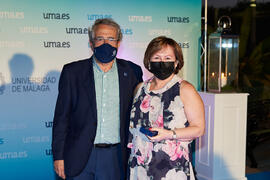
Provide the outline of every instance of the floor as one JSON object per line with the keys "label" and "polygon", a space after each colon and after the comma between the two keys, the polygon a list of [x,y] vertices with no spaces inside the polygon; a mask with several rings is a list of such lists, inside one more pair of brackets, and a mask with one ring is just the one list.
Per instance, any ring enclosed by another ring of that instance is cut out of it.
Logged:
{"label": "floor", "polygon": [[[254,150],[254,155],[257,161],[258,165],[258,167],[256,168],[251,168],[249,167],[250,163],[249,159],[247,157],[246,162],[246,172],[248,179],[249,180],[253,179],[260,180],[265,179],[270,180],[270,140],[264,142],[263,143],[258,145]],[[249,177],[250,175],[250,179]]]}

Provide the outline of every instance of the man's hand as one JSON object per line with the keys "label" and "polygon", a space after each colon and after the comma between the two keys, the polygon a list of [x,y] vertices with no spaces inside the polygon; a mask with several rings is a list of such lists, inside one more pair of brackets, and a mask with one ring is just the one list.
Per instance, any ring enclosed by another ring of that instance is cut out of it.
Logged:
{"label": "man's hand", "polygon": [[64,171],[64,160],[55,160],[54,163],[54,169],[58,176],[59,176],[63,179],[67,179],[66,178]]}

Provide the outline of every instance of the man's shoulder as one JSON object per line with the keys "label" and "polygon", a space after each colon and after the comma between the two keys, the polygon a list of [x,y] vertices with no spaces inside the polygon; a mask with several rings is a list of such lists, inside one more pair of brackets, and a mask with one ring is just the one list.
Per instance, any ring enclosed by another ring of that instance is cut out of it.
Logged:
{"label": "man's shoulder", "polygon": [[90,61],[91,61],[89,57],[88,59],[84,59],[71,62],[64,65],[63,68],[64,69],[71,71],[77,71],[75,70],[81,71],[85,68],[86,68],[90,66]]}
{"label": "man's shoulder", "polygon": [[85,59],[73,61],[64,65],[66,67],[72,67],[83,66],[90,63],[90,58],[86,58],[88,59]]}
{"label": "man's shoulder", "polygon": [[133,70],[134,68],[137,69],[140,68],[138,69],[142,68],[138,65],[129,60],[121,59],[117,58],[118,64],[131,67]]}
{"label": "man's shoulder", "polygon": [[122,66],[122,69],[124,69],[129,72],[132,72],[138,81],[139,82],[143,81],[142,80],[142,70],[140,66],[128,60],[121,59],[117,59],[118,65]]}

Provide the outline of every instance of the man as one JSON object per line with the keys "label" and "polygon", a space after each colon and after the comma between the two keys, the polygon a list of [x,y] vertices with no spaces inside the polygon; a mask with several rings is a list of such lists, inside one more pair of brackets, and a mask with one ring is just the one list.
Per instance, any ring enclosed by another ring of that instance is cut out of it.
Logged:
{"label": "man", "polygon": [[93,179],[106,180],[113,180],[124,179],[126,175],[127,161],[128,155],[126,146],[128,137],[129,118],[133,95],[133,91],[137,84],[142,81],[142,71],[140,67],[129,61],[116,58],[117,50],[122,39],[122,33],[119,25],[111,19],[97,19],[89,32],[90,45],[94,55],[89,59],[82,60],[64,65],[59,82],[59,92],[54,115],[52,147],[55,171],[58,175],[64,179],[75,180],[89,180]]}

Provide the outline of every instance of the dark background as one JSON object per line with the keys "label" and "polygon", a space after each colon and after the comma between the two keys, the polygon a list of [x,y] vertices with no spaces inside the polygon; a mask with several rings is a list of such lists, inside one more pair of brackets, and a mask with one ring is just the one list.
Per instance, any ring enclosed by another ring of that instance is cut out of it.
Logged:
{"label": "dark background", "polygon": [[[230,17],[232,22],[231,33],[239,35],[240,42],[239,45],[239,86],[237,91],[240,92],[249,93],[248,100],[247,129],[247,158],[246,163],[247,167],[246,172],[249,173],[265,171],[270,171],[270,90],[270,9],[270,0],[208,0],[207,5],[207,22],[207,33],[208,35],[216,31],[217,27],[217,22],[220,17],[225,15]],[[202,17],[204,17],[205,1],[202,0]],[[204,21],[202,18],[202,38],[204,35]],[[203,87],[203,68],[202,73],[201,83]]]}

